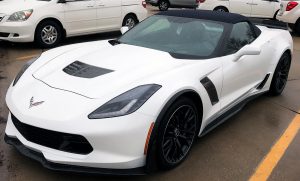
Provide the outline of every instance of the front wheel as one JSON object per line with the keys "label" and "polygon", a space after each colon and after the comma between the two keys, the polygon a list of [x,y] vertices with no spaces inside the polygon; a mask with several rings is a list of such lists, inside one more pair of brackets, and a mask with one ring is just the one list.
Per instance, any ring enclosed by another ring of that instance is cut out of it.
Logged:
{"label": "front wheel", "polygon": [[276,96],[280,95],[283,91],[286,85],[291,64],[291,58],[289,54],[288,53],[284,53],[280,59],[274,73],[270,88],[269,93],[274,96]]}
{"label": "front wheel", "polygon": [[193,101],[187,98],[182,98],[174,103],[168,110],[165,115],[160,126],[159,133],[158,131],[157,151],[159,167],[162,169],[170,169],[174,168],[180,164],[187,156],[198,133],[200,128],[199,124],[197,107]]}
{"label": "front wheel", "polygon": [[51,48],[57,46],[60,42],[63,36],[62,33],[62,29],[59,24],[53,21],[44,21],[37,26],[35,34],[35,42],[39,44],[41,47],[46,48]]}
{"label": "front wheel", "polygon": [[162,11],[167,11],[170,6],[170,5],[169,1],[165,0],[160,0],[158,4],[159,10]]}

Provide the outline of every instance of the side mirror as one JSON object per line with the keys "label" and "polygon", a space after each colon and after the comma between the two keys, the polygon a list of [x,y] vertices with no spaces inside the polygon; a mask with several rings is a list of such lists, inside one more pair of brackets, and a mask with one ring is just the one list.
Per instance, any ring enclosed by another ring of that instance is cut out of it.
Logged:
{"label": "side mirror", "polygon": [[123,28],[122,26],[120,30],[122,34],[126,33],[129,29],[129,27],[127,26],[123,26]]}
{"label": "side mirror", "polygon": [[260,48],[249,45],[245,45],[244,47],[239,50],[236,54],[236,56],[234,60],[235,62],[239,60],[242,56],[247,55],[259,55],[261,53],[261,49]]}

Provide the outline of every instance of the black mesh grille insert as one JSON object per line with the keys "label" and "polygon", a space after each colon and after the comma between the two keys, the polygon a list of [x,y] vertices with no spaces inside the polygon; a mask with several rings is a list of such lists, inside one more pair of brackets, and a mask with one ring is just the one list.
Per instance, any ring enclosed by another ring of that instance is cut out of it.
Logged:
{"label": "black mesh grille insert", "polygon": [[31,142],[47,147],[55,149],[62,151],[78,154],[88,154],[93,151],[93,149],[89,142],[83,136],[66,133],[57,132],[28,125],[21,122],[12,114],[11,115],[12,121],[15,126],[25,139]]}

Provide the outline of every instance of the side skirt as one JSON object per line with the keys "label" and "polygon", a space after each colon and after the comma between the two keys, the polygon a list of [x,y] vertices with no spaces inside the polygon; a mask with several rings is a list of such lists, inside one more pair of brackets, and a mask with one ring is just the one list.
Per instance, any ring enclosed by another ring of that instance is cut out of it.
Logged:
{"label": "side skirt", "polygon": [[254,99],[260,96],[266,92],[262,92],[251,96],[240,102],[231,108],[227,111],[216,118],[205,127],[200,135],[200,137],[204,136],[205,135],[221,124],[223,123],[231,117],[238,113],[238,112],[242,110],[245,105]]}

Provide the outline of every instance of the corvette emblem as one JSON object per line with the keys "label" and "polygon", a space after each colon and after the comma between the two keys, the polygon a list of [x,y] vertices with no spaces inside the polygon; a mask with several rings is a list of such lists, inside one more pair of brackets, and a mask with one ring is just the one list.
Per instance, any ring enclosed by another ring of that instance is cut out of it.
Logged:
{"label": "corvette emblem", "polygon": [[30,100],[30,103],[29,108],[31,108],[42,104],[43,102],[44,104],[44,101],[36,102],[34,102],[34,98],[33,96]]}

